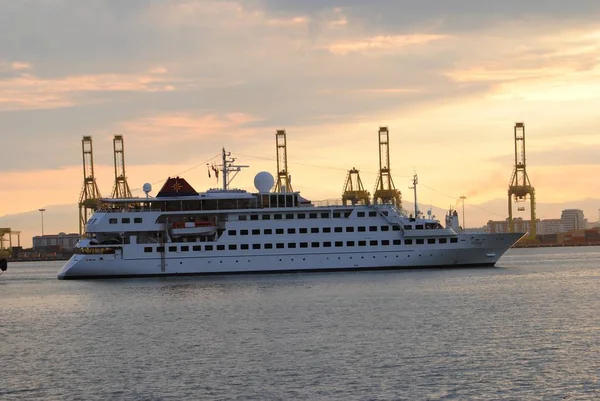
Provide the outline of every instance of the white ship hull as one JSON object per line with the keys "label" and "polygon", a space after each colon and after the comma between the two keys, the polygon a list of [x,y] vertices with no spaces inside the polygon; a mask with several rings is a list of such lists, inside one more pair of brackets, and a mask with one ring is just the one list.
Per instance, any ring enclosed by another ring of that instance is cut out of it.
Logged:
{"label": "white ship hull", "polygon": [[193,275],[238,274],[313,271],[366,270],[425,268],[452,268],[476,266],[494,266],[498,260],[523,234],[519,233],[505,234],[458,234],[459,242],[454,244],[378,246],[351,249],[280,249],[262,250],[259,255],[251,250],[200,252],[183,252],[145,253],[143,247],[138,244],[122,245],[122,251],[111,254],[76,254],[67,262],[58,275],[58,279],[77,279]]}

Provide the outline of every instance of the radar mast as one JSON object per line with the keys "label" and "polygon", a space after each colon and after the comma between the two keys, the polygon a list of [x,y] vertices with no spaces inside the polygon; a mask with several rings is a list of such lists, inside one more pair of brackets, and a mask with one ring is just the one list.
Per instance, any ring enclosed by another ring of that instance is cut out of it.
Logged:
{"label": "radar mast", "polygon": [[[240,169],[250,167],[247,165],[238,165],[234,164],[236,159],[231,157],[231,152],[227,152],[223,146],[222,151],[222,165],[216,166],[222,171],[223,191],[227,191],[229,189],[229,185],[233,180],[237,174],[242,170]],[[230,173],[234,173],[231,176]]]}

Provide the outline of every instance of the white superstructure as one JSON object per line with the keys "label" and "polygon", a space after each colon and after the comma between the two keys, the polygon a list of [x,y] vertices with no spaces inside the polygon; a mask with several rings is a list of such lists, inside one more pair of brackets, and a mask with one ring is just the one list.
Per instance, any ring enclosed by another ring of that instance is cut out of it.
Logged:
{"label": "white superstructure", "polygon": [[86,225],[86,238],[78,242],[76,254],[61,269],[58,279],[67,279],[273,272],[296,271],[325,271],[359,269],[363,270],[438,267],[491,266],[524,234],[461,234],[452,228],[458,220],[455,212],[450,214],[444,227],[436,219],[410,218],[392,205],[316,206],[295,192],[268,192],[273,184],[264,172],[254,181],[260,192],[254,193],[226,188],[198,193],[182,178],[169,178],[156,197],[125,199],[103,199],[103,208],[96,211]]}

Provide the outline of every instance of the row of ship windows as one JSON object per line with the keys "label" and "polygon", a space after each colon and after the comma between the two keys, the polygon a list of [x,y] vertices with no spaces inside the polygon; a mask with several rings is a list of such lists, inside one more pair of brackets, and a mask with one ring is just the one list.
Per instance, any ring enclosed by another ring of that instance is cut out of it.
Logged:
{"label": "row of ship windows", "polygon": [[[429,228],[418,224],[414,226],[410,225],[404,225],[404,229],[409,230],[413,228],[420,229]],[[141,217],[137,217],[132,219],[134,224],[141,224],[143,221]],[[121,218],[121,224],[131,224],[131,219],[129,218]],[[109,224],[118,224],[118,218],[109,218]],[[274,220],[281,219],[283,215],[281,214],[274,214]],[[263,220],[269,220],[271,215],[264,214],[266,215],[262,215]],[[258,220],[258,215],[251,215],[249,220]],[[368,231],[377,231],[377,226],[370,226]],[[328,212],[323,212],[321,218],[328,218],[329,214]],[[346,227],[346,232],[353,232],[355,228],[351,227]],[[357,232],[366,231],[365,227],[357,227]],[[365,217],[365,212],[357,212],[358,217]],[[342,227],[336,227],[334,232],[343,232]],[[260,230],[252,230],[254,236],[260,234]],[[381,226],[381,231],[388,231],[388,226]],[[298,213],[298,218],[304,219],[305,214],[301,213]],[[310,213],[310,218],[316,218],[317,213]],[[293,218],[293,214],[286,214],[286,219]],[[241,235],[247,235],[247,230],[241,230]],[[370,217],[376,216],[376,212],[369,212]],[[246,216],[239,216],[239,220],[246,220]],[[331,232],[329,228],[324,228],[322,232]],[[230,235],[235,235],[235,230],[229,230]],[[334,217],[340,217],[335,215],[341,212],[334,212]],[[313,233],[317,232],[314,227],[311,232]],[[399,231],[398,227],[394,226],[394,230]],[[300,233],[305,233],[301,231],[306,229],[300,228]],[[289,231],[294,229],[288,229],[288,233],[294,233]],[[272,230],[264,230],[268,232]],[[387,211],[382,213],[387,214]],[[431,227],[434,228],[441,228],[439,227]]]}
{"label": "row of ship windows", "polygon": [[[239,244],[239,250],[282,249],[287,247],[288,249],[301,248],[318,248],[322,247],[327,248],[333,247],[376,246],[402,245],[402,239],[397,239],[393,240],[347,241],[321,242],[280,243],[250,244]],[[194,251],[214,251],[212,250],[222,251],[226,249],[231,250],[237,250],[238,244],[230,244],[226,246],[224,245],[192,245],[194,246],[183,245],[179,247],[179,251],[183,252]],[[436,238],[430,238],[428,239],[411,239],[404,239],[404,245],[436,244]],[[438,238],[437,243],[442,244],[459,242],[457,238]],[[168,246],[166,249],[170,252],[178,252],[178,246]],[[144,247],[144,252],[149,253],[154,252],[154,247]],[[165,252],[164,246],[155,247],[157,252]]]}
{"label": "row of ship windows", "polygon": [[[243,221],[248,220],[257,220],[261,219],[264,220],[301,219],[305,219],[330,218],[331,215],[334,218],[346,218],[351,215],[351,211],[341,211],[337,212],[325,212],[297,213],[275,214],[253,214],[249,216],[245,215],[239,215],[237,219]],[[355,215],[358,217],[376,217],[379,213],[376,211],[370,211],[368,212],[360,211]],[[383,211],[382,214],[387,215],[388,211]]]}
{"label": "row of ship windows", "polygon": [[[254,214],[249,216],[243,215],[238,216],[238,220],[243,221],[248,220],[259,220],[259,215],[264,220],[272,220],[291,219],[302,219],[330,218],[330,212],[322,212],[320,213],[301,213],[293,214],[295,213],[279,214],[264,214],[260,215]],[[357,217],[377,217],[377,211],[371,211],[369,212],[357,212]],[[351,211],[347,211],[345,212],[333,212],[332,214],[334,218],[350,217]],[[132,219],[128,218],[121,218],[121,224],[130,224]],[[118,224],[118,218],[109,218],[109,224]],[[133,223],[142,223],[142,218],[138,217],[133,218]],[[382,213],[387,216],[387,210]]]}
{"label": "row of ship windows", "polygon": [[[321,232],[324,233],[332,233],[330,232],[340,233],[344,232],[344,227],[324,227],[322,228],[316,227],[309,228],[291,228],[285,229],[281,228],[275,229],[263,229],[262,234],[266,235],[277,234],[297,234],[295,233],[306,234],[310,233],[313,234]],[[371,226],[367,227],[363,226],[356,227],[350,226],[345,228],[345,232],[362,232],[390,231],[390,226]],[[244,229],[242,230],[228,230],[228,235],[233,236],[238,235],[249,235],[250,233],[253,235],[261,235],[261,230],[259,229],[248,230]],[[392,231],[398,231],[401,229],[397,226],[393,226]]]}
{"label": "row of ship windows", "polygon": [[[121,218],[121,223],[124,224],[129,224],[131,223],[131,219],[129,218]],[[138,224],[142,223],[142,218],[138,217],[134,218],[133,219],[133,223]],[[118,219],[116,218],[109,218],[109,224],[116,224],[118,223]]]}
{"label": "row of ship windows", "polygon": [[[260,220],[259,217],[263,220],[281,220],[285,218],[287,220],[296,218],[297,219],[315,219],[320,217],[323,219],[328,219],[330,215],[329,211],[319,213],[295,213],[278,214],[280,213],[272,214],[264,214],[260,215],[256,214],[252,214],[249,216],[244,215],[238,216],[238,220]],[[349,217],[351,212],[333,212],[333,217],[336,218]],[[120,219],[122,224],[130,224],[132,219],[128,217],[124,217]],[[108,219],[108,224],[118,224],[119,220],[115,218]],[[367,217],[367,212],[357,212],[356,217]],[[133,220],[134,223],[142,223],[142,218],[136,216]],[[377,212],[373,211],[369,211],[368,217],[377,217]],[[384,215],[387,215],[387,212],[383,212]]]}

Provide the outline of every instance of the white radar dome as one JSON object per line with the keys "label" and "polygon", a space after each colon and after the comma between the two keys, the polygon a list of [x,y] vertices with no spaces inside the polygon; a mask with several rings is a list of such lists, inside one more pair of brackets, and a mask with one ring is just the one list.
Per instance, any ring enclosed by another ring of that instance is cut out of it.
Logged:
{"label": "white radar dome", "polygon": [[268,172],[263,171],[257,174],[254,179],[254,184],[256,189],[261,193],[266,193],[270,191],[274,184],[274,179],[273,175]]}
{"label": "white radar dome", "polygon": [[147,194],[152,191],[152,185],[149,183],[145,183],[143,186],[143,191]]}

